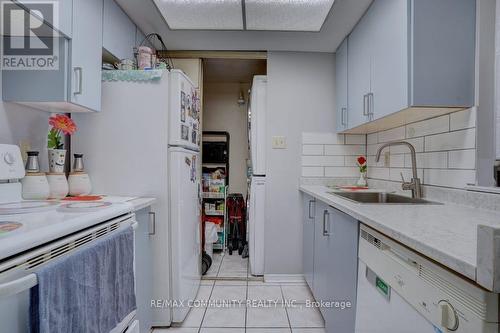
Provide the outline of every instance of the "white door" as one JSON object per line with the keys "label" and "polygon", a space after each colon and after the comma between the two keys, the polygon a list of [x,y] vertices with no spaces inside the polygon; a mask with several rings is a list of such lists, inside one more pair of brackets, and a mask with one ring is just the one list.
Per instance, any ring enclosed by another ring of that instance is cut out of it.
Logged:
{"label": "white door", "polygon": [[170,126],[169,137],[169,145],[184,147],[189,149],[198,150],[201,142],[199,119],[200,111],[199,95],[196,88],[187,76],[181,70],[174,70],[170,73],[169,120]]}
{"label": "white door", "polygon": [[72,81],[70,96],[72,102],[95,111],[101,111],[101,79],[102,45],[102,28],[103,6],[103,0],[73,0],[73,38],[71,41],[71,65],[72,71],[71,75]]}
{"label": "white door", "polygon": [[266,123],[267,95],[267,76],[254,76],[251,92],[251,115],[250,134],[251,138],[250,143],[250,149],[253,175],[264,176],[266,173],[265,148],[266,138]]}
{"label": "white door", "polygon": [[250,270],[252,275],[264,275],[264,248],[265,208],[265,184],[266,182],[265,177],[252,177],[251,183],[250,202],[248,227],[249,235],[249,252]]}
{"label": "white door", "polygon": [[[172,251],[172,300],[186,301],[195,299],[201,279],[201,249],[200,226],[200,216],[198,206],[198,190],[199,178],[197,174],[197,166],[198,153],[180,148],[169,148],[170,211],[170,224]],[[173,322],[182,322],[189,311],[189,307],[173,307]]]}
{"label": "white door", "polygon": [[356,324],[355,333],[386,333],[390,332],[405,333],[431,333],[440,332],[409,304],[392,289],[390,293],[389,299],[382,295],[373,284],[369,282],[366,276],[367,265],[359,259],[358,270],[358,280],[356,310]]}

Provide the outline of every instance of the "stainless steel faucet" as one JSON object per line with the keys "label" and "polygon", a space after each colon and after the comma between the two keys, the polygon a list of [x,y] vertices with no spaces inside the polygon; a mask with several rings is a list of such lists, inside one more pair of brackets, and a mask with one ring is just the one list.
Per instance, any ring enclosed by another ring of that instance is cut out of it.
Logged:
{"label": "stainless steel faucet", "polygon": [[404,178],[401,172],[401,177],[403,182],[402,187],[403,190],[412,190],[412,198],[418,198],[418,199],[422,198],[422,193],[421,182],[417,174],[416,159],[416,155],[415,148],[410,143],[403,141],[393,141],[383,144],[378,150],[376,156],[376,162],[379,162],[382,150],[389,146],[404,145],[408,147],[410,151],[411,155],[412,171],[413,174],[411,182],[406,182]]}

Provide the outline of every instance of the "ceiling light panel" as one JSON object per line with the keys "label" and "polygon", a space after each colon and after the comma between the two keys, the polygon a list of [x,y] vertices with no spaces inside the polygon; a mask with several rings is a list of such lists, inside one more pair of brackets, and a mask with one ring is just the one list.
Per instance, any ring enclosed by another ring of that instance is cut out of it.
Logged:
{"label": "ceiling light panel", "polygon": [[161,12],[170,28],[174,30],[243,30],[242,7],[241,0],[154,0]]}
{"label": "ceiling light panel", "polygon": [[335,0],[245,0],[246,18],[246,24],[247,30],[266,30],[289,31],[320,31],[320,30]]}

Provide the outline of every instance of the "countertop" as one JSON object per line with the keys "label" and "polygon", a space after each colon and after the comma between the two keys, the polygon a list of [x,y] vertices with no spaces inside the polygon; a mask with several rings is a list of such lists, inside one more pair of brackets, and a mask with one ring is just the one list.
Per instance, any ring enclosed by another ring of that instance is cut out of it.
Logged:
{"label": "countertop", "polygon": [[148,197],[136,197],[138,198],[134,198],[127,201],[129,203],[133,206],[133,210],[136,211],[140,210],[149,206],[150,206],[156,202],[156,198]]}
{"label": "countertop", "polygon": [[486,286],[478,282],[478,225],[487,226],[494,230],[500,229],[500,212],[496,211],[482,210],[460,205],[446,203],[442,205],[386,205],[360,204],[328,193],[334,190],[322,185],[300,185],[300,191],[308,194],[349,215],[395,240],[460,274],[478,283],[491,290],[491,286]]}

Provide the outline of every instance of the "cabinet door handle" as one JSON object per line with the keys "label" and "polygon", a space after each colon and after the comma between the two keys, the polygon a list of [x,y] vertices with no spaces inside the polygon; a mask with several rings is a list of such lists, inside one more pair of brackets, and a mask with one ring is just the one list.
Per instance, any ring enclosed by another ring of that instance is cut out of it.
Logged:
{"label": "cabinet door handle", "polygon": [[365,94],[363,97],[363,114],[364,116],[368,116],[368,112],[367,108],[368,106],[367,104],[368,94]]}
{"label": "cabinet door handle", "polygon": [[155,235],[156,231],[156,213],[154,212],[149,212],[149,235]]}
{"label": "cabinet door handle", "polygon": [[308,213],[309,219],[314,219],[315,216],[311,213],[312,209],[310,208],[312,208],[312,204],[315,203],[315,200],[309,200],[309,209]]}
{"label": "cabinet door handle", "polygon": [[373,93],[369,93],[368,95],[367,93],[368,101],[368,114],[369,116],[373,116],[374,114],[374,95]]}
{"label": "cabinet door handle", "polygon": [[[323,219],[323,236],[330,236],[329,228],[330,226],[330,215],[328,211],[326,210],[324,210]],[[328,229],[327,227],[328,224]]]}
{"label": "cabinet door handle", "polygon": [[347,109],[348,108],[344,107],[341,110],[341,124],[345,126],[346,125],[347,125],[346,119],[346,115]]}
{"label": "cabinet door handle", "polygon": [[78,73],[78,89],[75,90],[74,95],[81,95],[82,93],[83,74],[83,68],[81,67],[74,67],[74,72],[76,77],[77,73]]}

